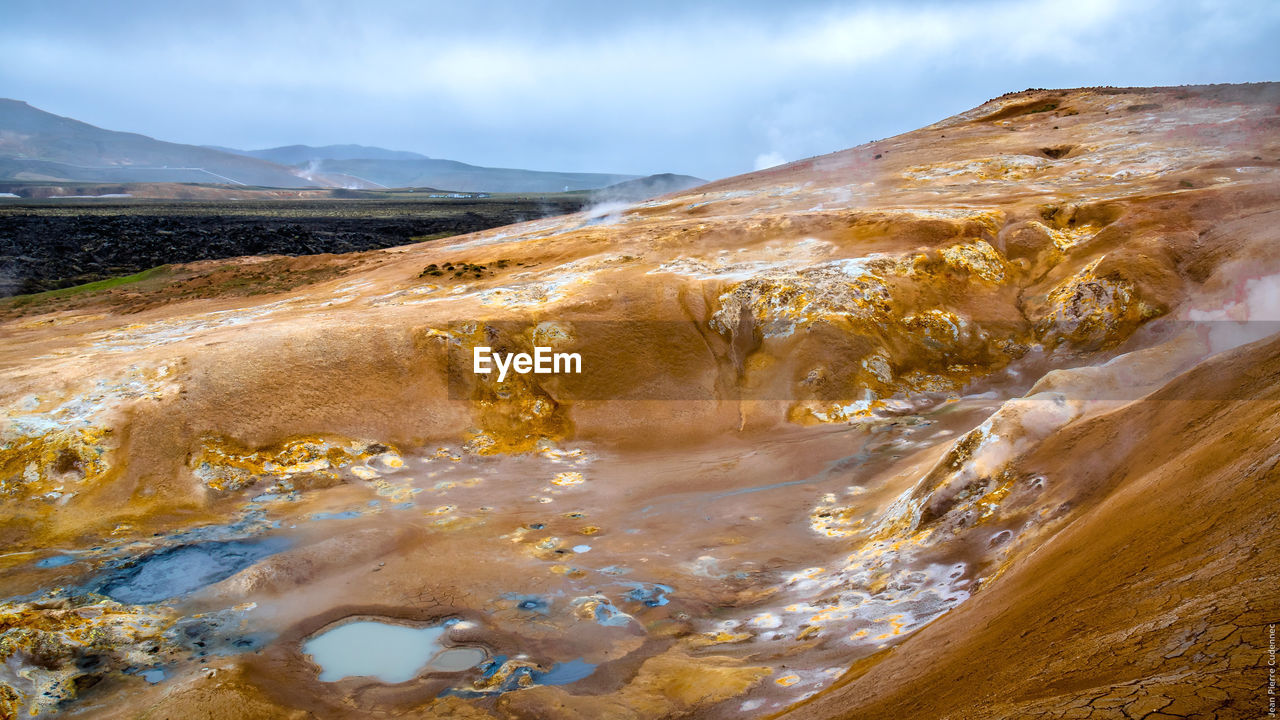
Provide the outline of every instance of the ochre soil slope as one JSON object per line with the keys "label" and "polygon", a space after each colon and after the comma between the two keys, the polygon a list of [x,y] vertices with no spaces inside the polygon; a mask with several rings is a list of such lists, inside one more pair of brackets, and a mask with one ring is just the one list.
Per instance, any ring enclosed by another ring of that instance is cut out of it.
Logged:
{"label": "ochre soil slope", "polygon": [[937,620],[877,662],[855,667],[838,687],[781,716],[789,718],[1264,718],[1268,630],[1280,616],[1275,583],[1280,574],[1280,530],[1273,513],[1280,499],[1280,418],[1280,342],[1272,339],[1213,360],[1146,399],[1085,423],[1043,444],[1023,462],[1050,475],[1070,472],[1084,454],[1105,456],[1082,473],[1098,489],[1074,511],[1076,518],[1052,539],[1017,562],[978,599]]}

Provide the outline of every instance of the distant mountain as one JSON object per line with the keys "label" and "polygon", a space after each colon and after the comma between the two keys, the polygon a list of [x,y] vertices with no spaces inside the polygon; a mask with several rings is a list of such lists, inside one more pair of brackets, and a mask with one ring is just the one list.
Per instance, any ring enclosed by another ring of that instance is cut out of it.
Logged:
{"label": "distant mountain", "polygon": [[303,165],[314,161],[363,159],[384,160],[406,160],[429,159],[424,155],[408,151],[391,150],[378,147],[347,144],[316,147],[304,145],[293,145],[257,150],[241,150],[212,146],[208,146],[222,151],[265,160],[284,165]]}
{"label": "distant mountain", "polygon": [[432,187],[467,192],[553,192],[597,189],[638,177],[633,175],[536,171],[516,169],[483,167],[450,160],[433,159],[400,160],[350,159],[346,160],[323,160],[308,170],[318,175],[342,175],[356,178],[386,187]]}
{"label": "distant mountain", "polygon": [[320,184],[297,175],[292,169],[267,161],[195,146],[160,141],[139,134],[111,131],[39,110],[21,101],[0,98],[0,179],[106,182],[212,182],[283,187],[310,187]]}
{"label": "distant mountain", "polygon": [[111,131],[36,109],[21,101],[0,98],[0,180],[71,182],[219,183],[287,188],[323,187],[359,189],[423,187],[465,192],[550,192],[594,190],[637,178],[633,175],[534,171],[518,169],[481,167],[455,161],[429,158],[417,153],[356,145],[307,146],[297,145],[250,151],[162,142],[139,134]]}
{"label": "distant mountain", "polygon": [[592,192],[592,201],[597,202],[621,202],[632,203],[675,192],[686,190],[706,183],[707,181],[693,176],[663,173],[620,182]]}

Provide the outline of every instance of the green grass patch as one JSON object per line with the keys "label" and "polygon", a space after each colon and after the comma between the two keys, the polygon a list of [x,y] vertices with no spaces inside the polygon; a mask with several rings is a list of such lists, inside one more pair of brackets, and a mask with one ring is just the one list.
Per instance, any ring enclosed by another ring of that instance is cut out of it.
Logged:
{"label": "green grass patch", "polygon": [[163,276],[169,269],[169,265],[162,265],[127,276],[115,277],[74,286],[25,295],[14,296],[8,300],[14,305],[20,306],[66,298],[109,289],[150,279]]}

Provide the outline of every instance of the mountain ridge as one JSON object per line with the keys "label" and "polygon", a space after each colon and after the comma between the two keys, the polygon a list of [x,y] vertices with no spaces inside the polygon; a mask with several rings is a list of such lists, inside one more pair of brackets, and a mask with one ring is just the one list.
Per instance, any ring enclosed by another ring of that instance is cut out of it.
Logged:
{"label": "mountain ridge", "polygon": [[321,146],[292,145],[248,151],[219,146],[172,143],[136,133],[106,129],[42,110],[20,100],[0,97],[0,180],[74,182],[218,183],[285,188],[309,188],[322,187],[360,189],[403,187],[426,187],[465,192],[549,192],[593,190],[640,177],[632,174],[567,172],[485,167],[398,150],[350,144]]}
{"label": "mountain ridge", "polygon": [[262,149],[244,150],[219,146],[205,146],[229,153],[266,160],[284,165],[295,165],[307,163],[312,161],[361,159],[396,160],[429,159],[426,155],[410,151],[388,149],[380,147],[355,144],[335,144],[320,146],[313,146],[302,144],[289,145]]}
{"label": "mountain ridge", "polygon": [[216,179],[243,185],[271,185],[283,187],[315,187],[316,183],[298,176],[282,166],[257,159],[234,155],[207,148],[163,141],[136,133],[108,130],[77,120],[43,111],[23,101],[0,98],[0,178],[19,180],[57,180],[110,182],[169,181],[190,181],[207,182]]}

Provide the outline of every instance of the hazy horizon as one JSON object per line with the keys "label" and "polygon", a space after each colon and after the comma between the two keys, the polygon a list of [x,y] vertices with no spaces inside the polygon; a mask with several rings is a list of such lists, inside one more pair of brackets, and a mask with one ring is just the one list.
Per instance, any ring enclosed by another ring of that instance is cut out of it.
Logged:
{"label": "hazy horizon", "polygon": [[1257,2],[1041,2],[795,3],[782,10],[768,3],[660,3],[609,9],[582,2],[494,3],[484,8],[393,2],[367,4],[354,11],[334,3],[130,3],[122,7],[86,2],[47,4],[8,3],[0,37],[8,60],[0,69],[0,95],[107,129],[142,133],[165,141],[253,149],[290,145],[366,144],[487,166],[643,175],[670,171],[712,179],[841,149],[925,125],[1004,93],[1032,87],[1139,86],[1276,80],[1280,57],[1269,45],[1280,27],[1280,4]]}

